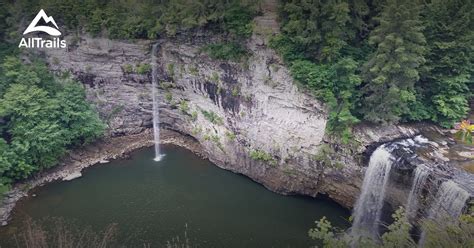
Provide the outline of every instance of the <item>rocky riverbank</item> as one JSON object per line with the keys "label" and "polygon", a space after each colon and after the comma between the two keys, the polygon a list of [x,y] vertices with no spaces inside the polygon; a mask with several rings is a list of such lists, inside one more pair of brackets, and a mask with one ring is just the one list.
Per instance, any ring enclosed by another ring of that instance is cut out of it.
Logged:
{"label": "rocky riverbank", "polygon": [[[0,222],[2,226],[7,225],[9,217],[17,202],[22,198],[28,195],[29,191],[34,188],[39,187],[51,182],[60,180],[67,181],[82,177],[82,170],[91,166],[107,163],[111,160],[125,157],[132,151],[144,147],[153,146],[153,133],[149,128],[144,131],[138,134],[104,138],[91,144],[85,146],[71,151],[61,160],[57,166],[36,175],[35,177],[15,184],[10,191],[5,194],[0,205]],[[206,157],[199,143],[190,137],[174,131],[163,129],[161,135],[161,144],[171,144],[183,147],[204,158]]]}

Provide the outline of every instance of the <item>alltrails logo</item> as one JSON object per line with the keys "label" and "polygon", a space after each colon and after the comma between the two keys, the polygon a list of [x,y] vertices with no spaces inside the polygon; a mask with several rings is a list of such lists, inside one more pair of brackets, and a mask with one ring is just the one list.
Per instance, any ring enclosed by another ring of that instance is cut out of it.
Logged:
{"label": "alltrails logo", "polygon": [[[23,35],[25,35],[34,32],[43,32],[53,36],[60,36],[61,34],[55,21],[53,17],[49,16],[45,13],[42,8],[24,32]],[[52,39],[44,39],[40,37],[36,37],[32,38],[31,37],[27,38],[22,38],[18,47],[31,48],[66,48],[66,40],[61,40],[60,38],[56,37]],[[38,23],[41,19],[46,24],[51,24],[55,27],[50,26],[38,25]]]}

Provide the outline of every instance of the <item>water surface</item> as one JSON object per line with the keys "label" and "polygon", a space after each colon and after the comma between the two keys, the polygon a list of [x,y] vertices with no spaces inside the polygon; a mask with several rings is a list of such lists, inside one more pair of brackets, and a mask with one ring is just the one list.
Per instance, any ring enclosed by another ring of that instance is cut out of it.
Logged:
{"label": "water surface", "polygon": [[107,164],[93,167],[86,170],[83,177],[69,182],[57,182],[35,190],[36,197],[30,197],[20,202],[15,209],[12,222],[9,226],[0,229],[0,244],[5,244],[19,228],[26,215],[36,220],[54,217],[60,217],[67,221],[72,221],[78,226],[89,226],[102,231],[109,223],[117,223],[119,229],[118,240],[127,247],[142,247],[145,242],[154,247],[160,247],[173,238],[184,235],[185,229],[192,245],[199,247],[307,247],[316,244],[307,237],[308,229],[314,225],[314,221],[326,216],[337,227],[348,227],[348,211],[328,200],[297,196],[284,196],[271,192],[246,177],[220,169],[208,161],[199,158],[187,150],[173,146],[163,146],[163,152],[167,155],[159,162],[153,161],[154,155],[153,147],[132,152],[130,159],[117,160]]}

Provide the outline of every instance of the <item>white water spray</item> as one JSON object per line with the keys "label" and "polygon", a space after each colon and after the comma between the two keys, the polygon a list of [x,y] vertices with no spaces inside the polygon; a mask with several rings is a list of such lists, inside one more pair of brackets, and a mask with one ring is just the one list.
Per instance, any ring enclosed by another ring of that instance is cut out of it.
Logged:
{"label": "white water spray", "polygon": [[[461,188],[458,184],[451,180],[443,182],[439,188],[434,201],[429,211],[428,218],[434,221],[439,225],[443,225],[445,222],[450,220],[455,221],[459,218],[463,210],[466,205],[466,201],[469,199],[470,195],[467,191]],[[419,247],[424,247],[425,240],[427,234],[423,231],[421,235],[418,243]]]}
{"label": "white water spray", "polygon": [[361,193],[356,203],[353,214],[354,220],[351,231],[353,236],[365,236],[377,238],[384,198],[385,194],[385,190],[392,164],[392,160],[391,155],[384,145],[382,145],[375,150],[371,156],[368,168],[366,170]]}
{"label": "white water spray", "polygon": [[441,220],[446,217],[451,217],[454,219],[458,219],[466,205],[466,201],[469,199],[470,195],[467,191],[461,188],[458,184],[453,181],[449,180],[442,183],[436,195],[435,201],[431,207],[429,214],[429,218],[436,220]]}
{"label": "white water spray", "polygon": [[406,209],[407,215],[410,219],[412,219],[416,217],[416,213],[418,210],[419,206],[419,202],[423,188],[429,175],[429,171],[427,167],[423,165],[420,165],[416,167],[416,168],[411,190],[408,197]]}
{"label": "white water spray", "polygon": [[156,161],[160,161],[164,155],[160,153],[160,139],[159,116],[159,111],[157,91],[157,64],[156,51],[158,44],[154,44],[152,48],[152,88],[153,110],[153,120],[154,140],[155,152],[155,156],[154,160]]}

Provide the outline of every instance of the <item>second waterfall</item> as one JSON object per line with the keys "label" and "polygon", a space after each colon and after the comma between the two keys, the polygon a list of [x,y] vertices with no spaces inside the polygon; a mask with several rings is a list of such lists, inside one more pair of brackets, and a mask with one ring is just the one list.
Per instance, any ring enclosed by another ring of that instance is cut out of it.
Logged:
{"label": "second waterfall", "polygon": [[153,120],[154,140],[155,152],[155,156],[154,160],[156,161],[160,161],[164,155],[160,153],[160,136],[159,107],[158,103],[157,80],[157,63],[156,50],[158,46],[158,44],[154,44],[152,48],[152,55],[151,53],[152,59],[152,90],[153,112]]}

